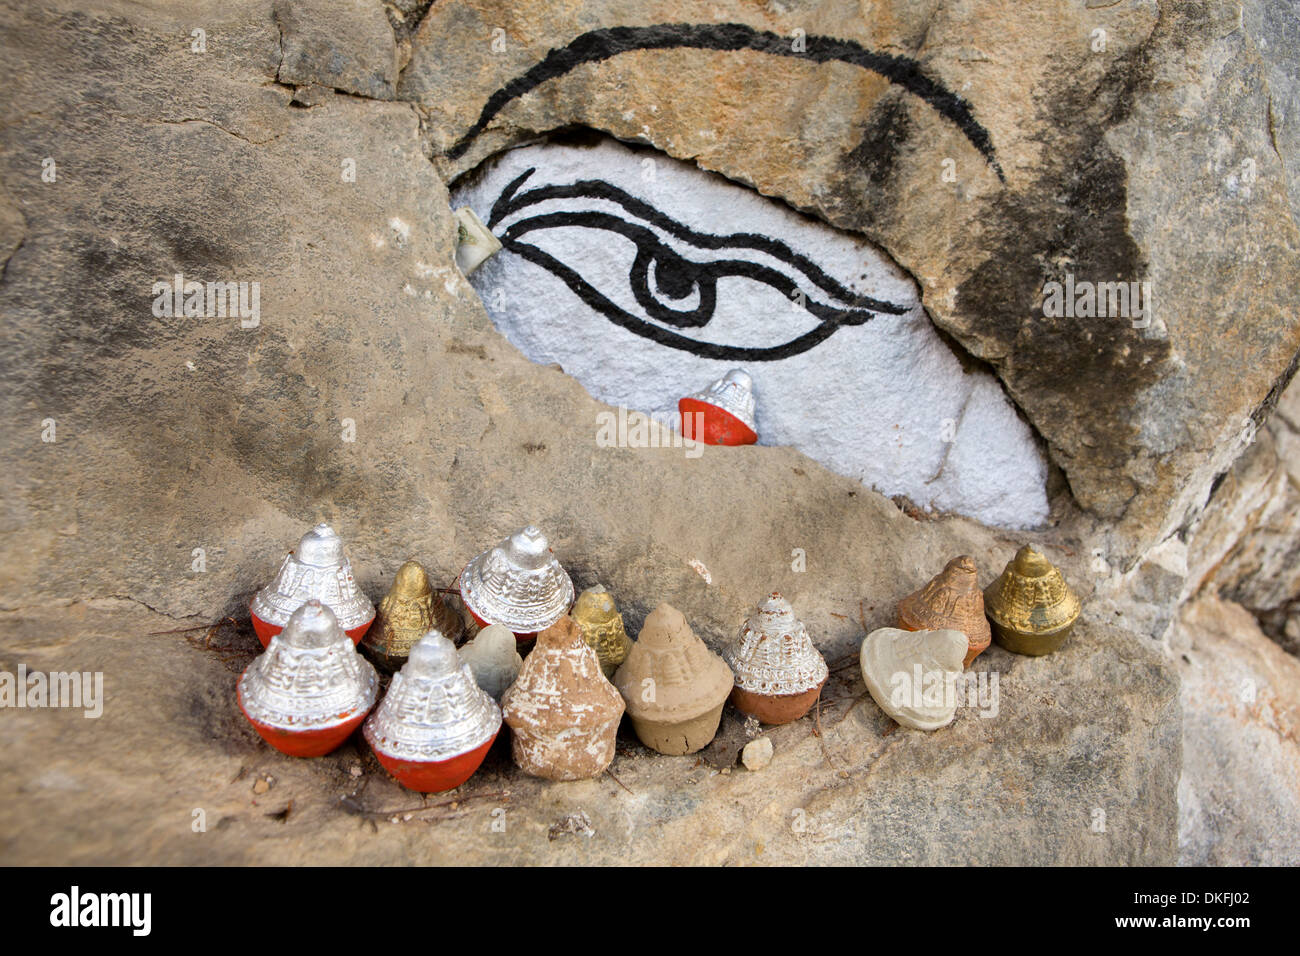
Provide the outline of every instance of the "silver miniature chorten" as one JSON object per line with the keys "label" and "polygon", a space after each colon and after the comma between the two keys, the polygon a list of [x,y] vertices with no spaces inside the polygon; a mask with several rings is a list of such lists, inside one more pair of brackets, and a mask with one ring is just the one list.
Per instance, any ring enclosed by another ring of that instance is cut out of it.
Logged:
{"label": "silver miniature chorten", "polygon": [[251,663],[238,680],[237,691],[239,702],[247,716],[258,725],[287,732],[319,731],[343,725],[359,719],[374,705],[378,690],[378,677],[372,665],[359,655],[352,641],[344,634],[330,608],[316,600],[309,600],[291,615],[283,631],[272,638],[266,651]]}
{"label": "silver miniature chorten", "polygon": [[730,414],[740,421],[752,431],[757,432],[755,412],[756,408],[752,377],[741,368],[731,370],[722,378],[711,384],[708,388],[687,397],[716,407]]}
{"label": "silver miniature chorten", "polygon": [[546,536],[531,524],[473,558],[460,574],[460,593],[463,602],[477,617],[489,623],[500,623],[517,634],[540,632],[554,623],[567,612],[574,600],[575,591],[571,580],[551,551]]}
{"label": "silver miniature chorten", "polygon": [[274,580],[255,594],[250,611],[267,624],[277,627],[285,627],[291,615],[309,599],[316,599],[330,608],[343,631],[351,631],[370,623],[375,615],[375,607],[357,585],[341,540],[329,524],[322,522],[302,537],[296,550],[286,556]]}
{"label": "silver miniature chorten", "polygon": [[800,694],[822,685],[828,677],[828,668],[823,657],[813,643],[803,622],[796,618],[791,604],[778,593],[773,591],[741,628],[735,640],[724,648],[723,654],[736,676],[736,686],[751,693],[771,696]]}
{"label": "silver miniature chorten", "polygon": [[430,631],[413,646],[406,664],[396,673],[380,706],[365,723],[362,733],[375,752],[397,759],[415,761],[443,761],[474,750],[495,737],[502,724],[502,714],[496,702],[478,686],[468,665],[461,658],[452,642],[435,629]]}

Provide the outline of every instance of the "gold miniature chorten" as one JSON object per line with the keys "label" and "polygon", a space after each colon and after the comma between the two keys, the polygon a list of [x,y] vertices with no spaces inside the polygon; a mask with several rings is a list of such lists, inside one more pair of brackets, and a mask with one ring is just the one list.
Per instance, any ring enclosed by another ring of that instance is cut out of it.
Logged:
{"label": "gold miniature chorten", "polygon": [[625,630],[624,622],[609,592],[602,586],[598,584],[582,592],[578,598],[571,615],[581,628],[586,643],[596,651],[603,674],[610,680],[626,658],[632,643]]}
{"label": "gold miniature chorten", "polygon": [[1051,653],[1061,646],[1080,614],[1081,604],[1079,597],[1066,583],[1060,571],[1031,545],[1024,545],[1003,572],[984,592],[986,612],[992,625],[994,640],[1012,652],[1033,656]]}

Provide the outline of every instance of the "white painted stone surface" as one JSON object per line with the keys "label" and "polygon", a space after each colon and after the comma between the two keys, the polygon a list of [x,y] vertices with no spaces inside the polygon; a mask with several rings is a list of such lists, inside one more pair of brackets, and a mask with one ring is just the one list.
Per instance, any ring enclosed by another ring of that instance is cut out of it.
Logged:
{"label": "white painted stone surface", "polygon": [[[994,378],[983,371],[967,373],[927,319],[912,281],[868,243],[801,215],[775,200],[670,158],[607,141],[593,148],[541,143],[497,156],[453,193],[452,206],[470,206],[499,238],[512,226],[541,215],[601,212],[651,230],[659,241],[694,264],[725,260],[760,264],[788,276],[808,298],[843,307],[795,266],[750,247],[703,248],[638,216],[611,198],[572,197],[547,199],[491,222],[493,204],[512,180],[533,168],[515,196],[539,187],[600,180],[633,195],[693,232],[717,236],[755,234],[782,242],[849,290],[906,307],[904,315],[879,314],[863,325],[842,327],[809,350],[773,361],[708,358],[649,339],[619,326],[578,296],[561,278],[512,249],[510,243],[480,267],[471,278],[497,328],[533,362],[558,364],[599,400],[645,412],[675,408],[678,397],[698,391],[736,366],[745,368],[755,380],[759,442],[768,445],[792,445],[836,472],[854,477],[886,495],[903,494],[923,508],[964,514],[990,524],[1019,528],[1039,524],[1047,517],[1046,466],[1030,432]],[[625,313],[655,326],[711,344],[770,349],[819,326],[819,320],[774,287],[749,276],[722,276],[716,280],[717,302],[710,322],[696,329],[674,328],[649,316],[633,294],[630,273],[639,246],[626,236],[599,225],[533,221],[533,228],[517,237],[573,270]],[[698,284],[679,300],[656,290],[653,266],[646,289],[667,307],[689,309],[701,300]]]}

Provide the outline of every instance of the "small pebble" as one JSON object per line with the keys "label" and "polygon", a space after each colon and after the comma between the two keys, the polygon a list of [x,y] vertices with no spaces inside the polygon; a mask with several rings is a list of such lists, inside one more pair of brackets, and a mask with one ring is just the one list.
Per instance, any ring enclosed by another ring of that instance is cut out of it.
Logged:
{"label": "small pebble", "polygon": [[253,793],[260,795],[265,793],[271,788],[267,778],[259,777],[254,783],[252,789]]}
{"label": "small pebble", "polygon": [[769,737],[760,737],[746,744],[742,752],[742,762],[749,771],[757,771],[766,767],[771,763],[773,756],[773,746]]}

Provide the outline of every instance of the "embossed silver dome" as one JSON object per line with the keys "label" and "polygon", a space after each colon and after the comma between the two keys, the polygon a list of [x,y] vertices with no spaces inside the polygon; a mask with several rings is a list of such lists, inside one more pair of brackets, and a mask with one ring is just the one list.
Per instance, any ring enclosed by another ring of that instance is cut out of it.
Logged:
{"label": "embossed silver dome", "polygon": [[489,623],[500,623],[516,633],[538,632],[551,625],[566,613],[574,601],[574,585],[551,551],[546,536],[531,524],[473,558],[460,575],[461,599],[470,610]]}
{"label": "embossed silver dome", "polygon": [[751,376],[742,369],[737,368],[730,371],[703,391],[695,393],[687,397],[713,405],[729,413],[742,422],[753,431],[757,432],[755,415],[756,403],[753,391],[753,381]]}
{"label": "embossed silver dome", "polygon": [[363,735],[375,751],[402,760],[438,761],[447,760],[480,747],[497,733],[502,723],[502,713],[493,698],[480,688],[452,642],[435,629],[430,631],[412,647],[407,662],[393,678],[382,703],[364,724]]}
{"label": "embossed silver dome", "polygon": [[375,613],[374,605],[356,585],[350,563],[345,554],[341,540],[329,525],[322,523],[303,536],[296,551],[286,556],[274,580],[256,594],[250,606],[252,613],[270,625],[284,627],[291,615],[308,600],[315,599],[328,606],[334,613],[342,630],[352,630],[372,620]]}
{"label": "embossed silver dome", "polygon": [[821,685],[828,678],[828,669],[824,659],[813,643],[804,624],[795,617],[792,607],[778,592],[772,592],[743,626],[734,641],[724,649],[724,656],[735,674],[737,686],[751,693],[773,696],[803,693]]}
{"label": "embossed silver dome", "polygon": [[256,722],[287,731],[318,730],[343,724],[371,708],[378,692],[378,677],[372,665],[359,655],[329,607],[316,600],[309,600],[291,615],[283,631],[272,638],[265,652],[252,662],[239,679],[237,691],[244,712]]}

